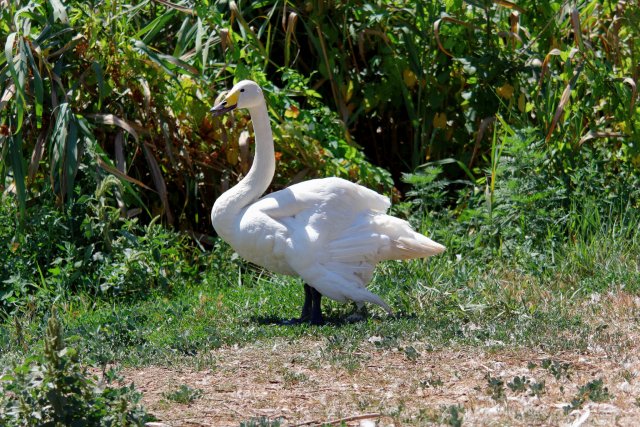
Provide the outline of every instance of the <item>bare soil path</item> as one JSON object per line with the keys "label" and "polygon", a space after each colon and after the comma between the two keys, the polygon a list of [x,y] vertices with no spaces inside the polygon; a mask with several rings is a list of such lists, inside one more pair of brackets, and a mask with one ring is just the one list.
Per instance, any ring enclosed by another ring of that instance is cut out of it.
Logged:
{"label": "bare soil path", "polygon": [[[433,350],[423,342],[404,343],[401,348],[381,348],[378,337],[372,337],[350,352],[327,348],[327,341],[322,339],[274,340],[245,347],[228,347],[212,351],[209,364],[198,370],[184,367],[152,367],[124,370],[122,375],[144,393],[143,404],[162,422],[170,426],[238,426],[240,422],[259,417],[280,420],[283,426],[317,425],[341,419],[352,426],[451,425],[462,418],[463,425],[582,426],[640,426],[640,332],[638,328],[638,298],[621,302],[622,306],[607,314],[606,325],[609,332],[589,339],[588,351],[569,351],[551,354],[539,349],[513,349],[490,347],[452,348]],[[166,398],[166,393],[177,390],[182,384],[202,391],[200,397],[188,404],[180,404]],[[457,417],[451,413],[454,406],[462,407]]]}

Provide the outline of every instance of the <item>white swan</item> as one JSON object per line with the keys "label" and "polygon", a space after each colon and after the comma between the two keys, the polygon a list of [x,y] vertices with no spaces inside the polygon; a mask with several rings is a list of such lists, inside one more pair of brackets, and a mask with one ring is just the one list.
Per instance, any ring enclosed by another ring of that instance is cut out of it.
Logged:
{"label": "white swan", "polygon": [[364,187],[339,178],[315,179],[293,185],[285,189],[260,197],[268,188],[275,172],[274,144],[267,109],[261,88],[254,81],[244,80],[235,85],[211,111],[216,116],[237,108],[248,108],[252,119],[256,143],[254,161],[247,175],[236,185],[224,193],[216,200],[211,213],[212,224],[218,234],[243,258],[277,273],[300,276],[305,281],[305,300],[299,321],[308,321],[312,324],[323,323],[320,302],[322,295],[341,302],[352,300],[360,307],[366,302],[377,304],[391,314],[390,306],[366,288],[377,263],[384,260],[422,258],[443,252],[445,247],[414,231],[406,221],[385,214],[390,205],[388,198]]}

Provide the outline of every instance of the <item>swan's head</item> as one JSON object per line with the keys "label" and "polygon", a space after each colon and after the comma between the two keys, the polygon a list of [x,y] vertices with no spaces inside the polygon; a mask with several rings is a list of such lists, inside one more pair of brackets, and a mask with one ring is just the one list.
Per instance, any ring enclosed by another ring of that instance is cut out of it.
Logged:
{"label": "swan's head", "polygon": [[261,88],[254,82],[250,80],[243,80],[238,83],[228,92],[224,96],[221,102],[214,106],[211,111],[215,117],[237,108],[251,108],[265,101],[264,99]]}

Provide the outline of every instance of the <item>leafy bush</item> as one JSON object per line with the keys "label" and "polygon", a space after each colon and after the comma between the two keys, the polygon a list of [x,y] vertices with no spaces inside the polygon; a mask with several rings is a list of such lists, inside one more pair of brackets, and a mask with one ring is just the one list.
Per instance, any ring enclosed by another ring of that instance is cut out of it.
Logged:
{"label": "leafy bush", "polygon": [[434,230],[436,239],[448,241],[452,251],[470,256],[488,257],[495,254],[514,255],[517,251],[533,254],[553,248],[558,243],[579,239],[587,242],[599,235],[607,224],[617,223],[624,229],[634,230],[638,220],[636,210],[640,203],[640,178],[632,166],[610,162],[609,151],[598,146],[583,149],[583,157],[575,160],[573,169],[565,169],[562,162],[546,149],[536,130],[528,128],[516,131],[503,122],[502,128],[496,130],[490,166],[479,179],[470,174],[466,180],[448,180],[442,176],[443,167],[456,162],[436,162],[422,167],[415,174],[405,174],[405,181],[413,187],[409,194],[414,211],[426,228]]}
{"label": "leafy bush", "polygon": [[43,352],[28,359],[22,364],[9,369],[5,369],[0,380],[0,423],[5,426],[39,425],[44,426],[70,425],[79,426],[142,426],[149,418],[142,407],[138,405],[140,398],[133,385],[117,388],[110,385],[114,378],[112,373],[101,380],[90,374],[77,350],[65,345],[61,326],[54,312],[48,321]]}
{"label": "leafy bush", "polygon": [[[4,57],[0,57],[0,90],[5,101],[0,110],[0,188],[16,193],[23,214],[27,199],[38,196],[50,182],[59,202],[73,198],[77,180],[84,183],[81,194],[91,190],[109,173],[121,178],[125,190],[117,198],[123,210],[149,212],[149,219],[161,214],[169,224],[210,233],[207,210],[221,191],[246,171],[251,152],[237,140],[247,125],[246,114],[238,113],[235,118],[211,119],[206,113],[216,95],[233,83],[230,79],[253,78],[267,88],[280,160],[276,188],[303,177],[340,175],[389,192],[390,175],[366,162],[353,137],[378,164],[390,168],[395,178],[427,161],[454,157],[478,178],[491,160],[491,132],[497,124],[497,114],[516,129],[533,128],[565,171],[574,170],[590,148],[606,148],[614,164],[637,165],[638,135],[637,71],[639,11],[625,3],[580,3],[573,9],[558,1],[542,9],[533,2],[481,2],[462,7],[462,1],[390,3],[353,0],[328,7],[322,3],[307,3],[300,7],[286,2],[198,2],[193,7],[145,2],[136,5],[117,2],[57,2],[55,7],[43,0],[21,0],[3,8],[0,32],[6,40]],[[459,169],[445,168],[448,178],[463,178]],[[324,100],[332,99],[333,112]]]}
{"label": "leafy bush", "polygon": [[[77,197],[75,184],[81,184],[79,195],[90,193],[110,174],[119,177],[123,187],[115,196],[124,215],[147,214],[149,219],[160,216],[168,223],[184,230],[194,229],[210,234],[208,209],[227,184],[245,172],[250,158],[249,150],[239,150],[238,135],[247,128],[246,114],[238,113],[238,119],[211,119],[207,113],[217,94],[231,86],[233,78],[221,79],[220,75],[256,79],[273,94],[271,113],[276,120],[277,149],[293,167],[280,170],[279,185],[288,184],[302,169],[309,176],[337,175],[361,180],[375,187],[391,188],[387,173],[369,164],[349,142],[336,115],[322,105],[305,80],[286,70],[276,73],[285,84],[280,89],[267,79],[261,66],[269,59],[252,33],[228,31],[234,17],[220,11],[217,5],[203,2],[194,9],[162,6],[152,1],[133,5],[111,1],[92,3],[73,1],[53,3],[43,0],[19,0],[2,9],[0,31],[6,46],[0,61],[0,91],[3,101],[0,111],[0,190],[16,194],[22,220],[26,220],[26,205],[51,189],[55,193],[59,207]],[[310,107],[298,120],[299,104],[309,101]]]}
{"label": "leafy bush", "polygon": [[[0,255],[4,260],[0,267],[0,309],[10,312],[19,307],[37,303],[37,309],[45,309],[53,300],[62,296],[70,298],[76,293],[121,298],[138,298],[153,292],[170,293],[174,283],[193,280],[200,267],[198,250],[190,246],[188,236],[172,232],[153,222],[142,227],[137,220],[122,219],[113,199],[118,181],[112,178],[104,181],[93,196],[81,196],[63,212],[49,205],[31,207],[21,229],[16,225],[15,207],[5,199],[0,205],[0,241]],[[39,296],[31,303],[34,293]]]}

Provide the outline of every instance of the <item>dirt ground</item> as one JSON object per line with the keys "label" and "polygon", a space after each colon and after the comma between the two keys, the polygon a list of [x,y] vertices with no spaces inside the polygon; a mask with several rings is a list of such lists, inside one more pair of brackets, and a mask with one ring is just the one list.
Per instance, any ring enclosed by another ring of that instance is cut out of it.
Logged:
{"label": "dirt ground", "polygon": [[[260,417],[280,420],[282,426],[303,426],[345,422],[348,426],[455,425],[450,413],[452,404],[460,406],[463,425],[626,426],[640,425],[640,348],[638,322],[628,315],[637,316],[640,299],[629,297],[622,301],[616,301],[606,320],[608,334],[594,337],[586,352],[566,352],[550,354],[538,349],[484,349],[480,347],[431,350],[421,342],[408,343],[402,348],[379,348],[376,336],[361,344],[356,352],[336,357],[335,348],[328,352],[326,340],[284,340],[240,348],[232,347],[212,351],[210,364],[202,369],[155,367],[123,370],[122,374],[140,390],[147,410],[168,426],[238,426],[240,422]],[[177,390],[182,384],[201,391],[200,396],[188,404],[180,404],[167,398],[165,394]],[[603,382],[591,399],[578,389],[599,379]],[[522,392],[509,386],[516,376],[525,376]],[[543,392],[536,396],[531,385],[544,382]],[[579,395],[585,397],[572,408],[566,409]]]}

